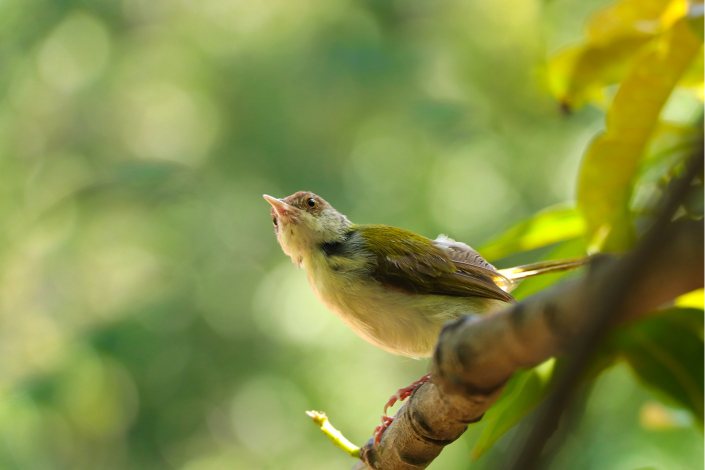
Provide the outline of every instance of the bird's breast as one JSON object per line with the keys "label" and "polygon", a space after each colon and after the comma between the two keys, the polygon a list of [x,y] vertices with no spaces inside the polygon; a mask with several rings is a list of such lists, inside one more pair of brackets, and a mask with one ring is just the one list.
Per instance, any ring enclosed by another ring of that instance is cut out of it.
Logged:
{"label": "bird's breast", "polygon": [[391,353],[412,357],[426,357],[431,355],[443,324],[462,315],[484,312],[504,302],[487,299],[409,293],[403,290],[386,287],[373,279],[365,269],[364,262],[358,263],[346,258],[330,258],[323,256],[316,259],[306,259],[304,265],[310,282],[317,296],[354,331],[365,340]]}

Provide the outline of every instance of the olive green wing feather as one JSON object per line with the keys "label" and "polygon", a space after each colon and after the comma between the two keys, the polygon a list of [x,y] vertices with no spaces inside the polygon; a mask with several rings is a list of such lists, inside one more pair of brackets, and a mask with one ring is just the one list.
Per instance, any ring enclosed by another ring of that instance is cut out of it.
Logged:
{"label": "olive green wing feather", "polygon": [[371,276],[384,285],[413,293],[471,297],[480,297],[510,302],[514,299],[497,284],[504,278],[494,268],[475,252],[470,253],[457,247],[452,248],[444,245],[447,239],[434,241],[402,229],[381,225],[367,225],[359,227],[359,234],[367,252],[373,252]]}

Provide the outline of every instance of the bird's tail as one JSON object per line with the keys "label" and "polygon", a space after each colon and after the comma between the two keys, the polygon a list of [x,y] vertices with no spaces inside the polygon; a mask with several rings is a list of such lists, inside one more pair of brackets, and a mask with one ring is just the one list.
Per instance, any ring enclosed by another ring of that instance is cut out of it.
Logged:
{"label": "bird's tail", "polygon": [[504,290],[509,291],[521,280],[531,277],[544,274],[571,270],[579,267],[587,263],[591,257],[584,257],[582,258],[577,258],[561,260],[544,261],[498,270],[498,272],[509,282],[505,282],[506,286],[501,286]]}

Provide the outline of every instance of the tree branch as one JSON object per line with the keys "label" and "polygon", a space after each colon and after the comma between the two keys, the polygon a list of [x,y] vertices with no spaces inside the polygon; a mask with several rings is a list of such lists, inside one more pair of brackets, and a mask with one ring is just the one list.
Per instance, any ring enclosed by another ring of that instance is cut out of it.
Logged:
{"label": "tree branch", "polygon": [[[433,362],[432,382],[423,385],[398,412],[395,420],[384,434],[381,443],[373,447],[369,441],[362,449],[361,459],[369,467],[380,469],[423,469],[440,453],[444,446],[460,437],[469,423],[478,421],[499,396],[503,386],[510,376],[519,369],[535,366],[550,357],[565,353],[590,325],[601,297],[613,285],[622,283],[627,275],[631,288],[626,293],[618,315],[610,320],[611,324],[631,320],[648,314],[661,305],[677,296],[703,286],[703,222],[680,221],[668,225],[669,236],[646,255],[637,249],[621,258],[598,258],[591,265],[589,274],[560,284],[492,315],[463,317],[446,325],[440,336]],[[640,270],[630,269],[635,257],[640,257]]]}

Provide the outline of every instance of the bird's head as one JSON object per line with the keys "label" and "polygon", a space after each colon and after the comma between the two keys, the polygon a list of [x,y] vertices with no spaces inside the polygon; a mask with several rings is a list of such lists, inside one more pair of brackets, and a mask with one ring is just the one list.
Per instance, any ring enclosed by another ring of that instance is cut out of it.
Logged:
{"label": "bird's head", "polygon": [[342,240],[346,232],[352,224],[344,215],[339,212],[321,197],[311,192],[299,191],[287,197],[280,199],[267,195],[263,195],[264,199],[272,206],[271,212],[274,230],[280,245],[285,253],[297,264],[301,265],[303,261],[311,252],[322,244]]}

